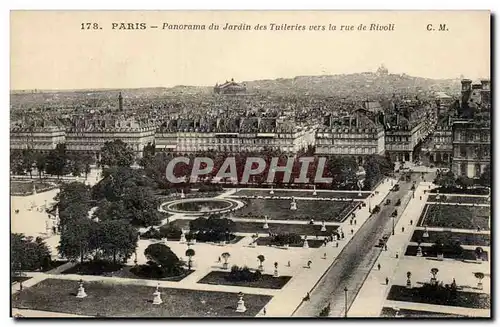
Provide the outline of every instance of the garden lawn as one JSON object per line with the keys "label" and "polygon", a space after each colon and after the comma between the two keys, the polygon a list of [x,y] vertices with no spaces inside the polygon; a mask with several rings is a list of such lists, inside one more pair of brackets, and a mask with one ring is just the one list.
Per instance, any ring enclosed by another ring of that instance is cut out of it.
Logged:
{"label": "garden lawn", "polygon": [[483,230],[490,230],[488,222],[490,214],[490,207],[483,207],[461,206],[448,205],[426,204],[419,220],[419,226],[439,227],[463,229],[477,229],[478,226]]}
{"label": "garden lawn", "polygon": [[325,201],[303,200],[297,200],[297,210],[290,210],[290,200],[262,199],[245,199],[246,205],[242,208],[234,212],[234,217],[249,218],[261,217],[267,215],[270,220],[308,220],[313,219],[317,222],[326,221],[342,222],[346,219],[346,215],[356,206],[359,205],[359,201]]}
{"label": "garden lawn", "polygon": [[[466,316],[463,316],[443,313],[427,311],[423,311],[404,309],[399,309],[399,317],[412,317],[427,318],[425,317],[432,318],[462,318]],[[392,308],[388,307],[383,307],[380,317],[396,317],[396,311]]]}
{"label": "garden lawn", "polygon": [[11,282],[14,283],[19,282],[23,282],[28,280],[32,278],[33,277],[23,276],[12,276],[11,278]]}
{"label": "garden lawn", "polygon": [[[272,233],[276,234],[291,233],[295,233],[301,235],[305,235],[314,236],[318,235],[323,236],[328,236],[337,230],[338,226],[326,226],[327,232],[321,232],[321,224],[316,221],[314,225],[306,224],[286,224],[268,223],[270,229],[263,229],[264,221],[260,222],[246,222],[234,220],[235,227],[233,232],[244,233]],[[190,220],[184,219],[180,219],[172,222],[172,224],[184,229],[189,229],[189,224]]]}
{"label": "garden lawn", "polygon": [[[464,249],[462,255],[454,254],[445,254],[443,258],[462,260],[476,260],[475,250]],[[410,256],[416,256],[418,246],[409,245],[406,250],[405,255]],[[422,250],[422,257],[437,257],[434,255],[427,254],[427,251],[431,251],[431,248],[426,246],[421,246]],[[483,251],[481,257],[483,261],[488,261],[488,251]]]}
{"label": "garden lawn", "polygon": [[189,275],[193,272],[193,270],[189,271],[186,269],[183,274],[180,275],[168,276],[160,279],[140,274],[136,274],[135,270],[133,266],[127,266],[120,264],[116,264],[108,263],[102,264],[99,262],[85,262],[82,264],[79,263],[67,270],[61,273],[65,274],[96,275],[101,276],[125,278],[138,279],[158,280],[176,282],[180,281]]}
{"label": "garden lawn", "polygon": [[288,276],[273,277],[272,275],[263,274],[258,281],[233,281],[225,279],[231,274],[229,272],[217,271],[212,271],[197,282],[203,284],[237,286],[258,288],[279,289],[283,288],[286,284],[292,277]]}
{"label": "garden lawn", "polygon": [[463,245],[490,246],[490,234],[462,233],[453,232],[437,231],[428,230],[429,238],[423,238],[422,236],[424,232],[423,230],[415,230],[410,242],[418,242],[419,239],[426,243],[434,243],[438,239],[443,240],[447,240],[456,241]]}
{"label": "garden lawn", "polygon": [[270,194],[270,190],[262,190],[242,189],[232,195],[237,196],[264,196],[287,197],[302,197],[333,198],[340,198],[357,199],[361,200],[367,198],[370,194],[370,192],[362,192],[360,197],[358,192],[328,192],[317,190],[317,194],[315,197],[313,194],[313,190],[292,190],[286,191],[278,190],[274,190],[274,194]]}
{"label": "garden lawn", "polygon": [[[10,184],[10,193],[13,194],[31,194],[33,190],[33,185],[32,181],[11,181]],[[45,191],[52,188],[54,188],[57,186],[43,182],[38,181],[34,181],[37,192],[37,193]]]}
{"label": "garden lawn", "polygon": [[456,195],[446,195],[448,196],[440,195],[440,199],[436,199],[437,195],[430,195],[427,200],[427,202],[437,202],[450,203],[471,204],[490,204],[486,196],[482,197],[473,197]]}
{"label": "garden lawn", "polygon": [[[262,246],[270,246],[272,245],[271,241],[273,237],[259,237],[257,240],[257,245]],[[308,244],[310,248],[318,248],[322,246],[324,242],[321,240],[312,239],[308,239]],[[290,247],[303,247],[303,241],[298,244],[289,244]]]}
{"label": "garden lawn", "polygon": [[88,296],[83,299],[76,298],[78,282],[69,280],[47,279],[12,296],[12,304],[13,308],[49,311],[91,316],[114,317],[246,317],[255,316],[269,301],[273,297],[269,296],[248,294],[244,296],[245,305],[248,310],[244,313],[236,313],[236,309],[238,298],[237,293],[216,292],[169,288],[160,288],[161,296],[163,301],[162,305],[152,305],[155,288],[146,286],[117,284],[101,282],[85,282],[84,287]]}
{"label": "garden lawn", "polygon": [[489,309],[491,305],[490,295],[483,293],[467,292],[457,291],[455,300],[446,300],[431,296],[427,296],[421,293],[418,287],[409,289],[404,286],[393,285],[391,288],[387,298],[388,300],[410,302],[452,306],[468,308]]}

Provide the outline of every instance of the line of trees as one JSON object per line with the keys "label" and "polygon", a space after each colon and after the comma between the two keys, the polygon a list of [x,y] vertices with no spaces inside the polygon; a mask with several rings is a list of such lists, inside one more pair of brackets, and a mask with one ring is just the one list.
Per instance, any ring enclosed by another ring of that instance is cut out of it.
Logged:
{"label": "line of trees", "polygon": [[115,263],[119,260],[127,260],[134,252],[137,245],[137,230],[131,225],[129,220],[124,219],[121,215],[111,215],[102,221],[96,221],[89,217],[89,213],[96,202],[92,200],[90,187],[82,183],[75,182],[62,185],[60,192],[56,198],[59,208],[61,237],[58,249],[63,256],[69,259],[83,261],[88,258],[95,260],[109,260]]}
{"label": "line of trees", "polygon": [[[60,177],[70,174],[77,177],[83,176],[87,177],[91,170],[91,165],[96,163],[102,167],[129,167],[135,162],[135,154],[132,148],[121,140],[113,140],[105,143],[100,152],[101,156],[101,160],[97,162],[92,154],[78,151],[68,151],[65,144],[57,144],[55,149],[45,153],[31,149],[15,150],[11,150],[10,156],[11,160],[11,173],[18,175],[30,175],[31,178],[35,168],[40,179],[43,173]],[[151,144],[147,149],[151,150]]]}

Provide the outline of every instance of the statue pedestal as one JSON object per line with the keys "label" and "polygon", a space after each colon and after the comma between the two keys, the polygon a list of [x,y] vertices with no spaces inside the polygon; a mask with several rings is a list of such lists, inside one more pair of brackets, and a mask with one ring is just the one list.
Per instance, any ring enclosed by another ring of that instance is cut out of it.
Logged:
{"label": "statue pedestal", "polygon": [[418,257],[422,257],[422,248],[419,246],[417,249],[417,251],[416,256]]}
{"label": "statue pedestal", "polygon": [[185,233],[181,234],[180,241],[180,243],[186,243],[186,238],[184,234]]}
{"label": "statue pedestal", "polygon": [[309,248],[308,242],[309,241],[305,240],[303,246],[303,248]]}
{"label": "statue pedestal", "polygon": [[277,278],[278,276],[279,278],[279,274],[278,269],[275,269],[274,272],[273,277]]}
{"label": "statue pedestal", "polygon": [[161,298],[161,291],[160,293],[157,289],[153,294],[154,297],[153,302],[154,305],[158,305],[163,303],[162,299]]}
{"label": "statue pedestal", "polygon": [[269,229],[268,223],[266,221],[263,226],[263,229]]}
{"label": "statue pedestal", "polygon": [[326,226],[323,224],[320,231],[323,232],[327,231],[326,230]]}
{"label": "statue pedestal", "polygon": [[297,207],[296,202],[292,202],[290,206],[290,210],[297,210]]}
{"label": "statue pedestal", "polygon": [[236,307],[236,312],[238,312],[242,313],[246,312],[247,308],[246,309],[245,304],[242,298],[240,298],[240,300],[238,302],[237,309]]}
{"label": "statue pedestal", "polygon": [[83,286],[80,285],[79,290],[78,288],[78,292],[76,296],[78,298],[83,298],[87,297],[87,295],[85,291]]}
{"label": "statue pedestal", "polygon": [[268,193],[272,195],[274,194],[274,190],[270,189],[272,190]]}

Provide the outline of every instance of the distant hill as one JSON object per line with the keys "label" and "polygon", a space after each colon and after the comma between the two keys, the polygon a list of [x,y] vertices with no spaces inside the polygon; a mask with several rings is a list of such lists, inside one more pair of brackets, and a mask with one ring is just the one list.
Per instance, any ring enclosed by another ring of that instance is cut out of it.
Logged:
{"label": "distant hill", "polygon": [[[351,96],[373,98],[381,95],[404,94],[414,94],[422,90],[444,91],[451,95],[460,92],[460,79],[445,79],[439,80],[395,74],[378,75],[374,73],[357,73],[353,74],[311,76],[298,76],[294,78],[281,78],[269,80],[241,81],[245,83],[249,94],[264,94],[287,95],[291,94],[304,95],[336,96],[345,97]],[[118,93],[122,92],[124,98],[142,99],[172,97],[182,101],[182,96],[207,96],[213,94],[213,86],[193,86],[180,85],[172,87],[135,88],[131,89],[98,89],[76,90],[22,90],[11,91],[11,107],[19,106],[30,107],[36,104],[58,103],[62,104],[90,100],[95,101],[115,99]]]}

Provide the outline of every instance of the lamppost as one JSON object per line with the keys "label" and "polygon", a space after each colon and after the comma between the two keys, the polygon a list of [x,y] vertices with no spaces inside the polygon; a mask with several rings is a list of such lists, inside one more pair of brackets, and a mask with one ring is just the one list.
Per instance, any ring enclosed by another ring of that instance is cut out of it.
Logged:
{"label": "lamppost", "polygon": [[346,286],[344,289],[345,297],[345,310],[344,317],[347,318],[347,294],[348,290]]}

